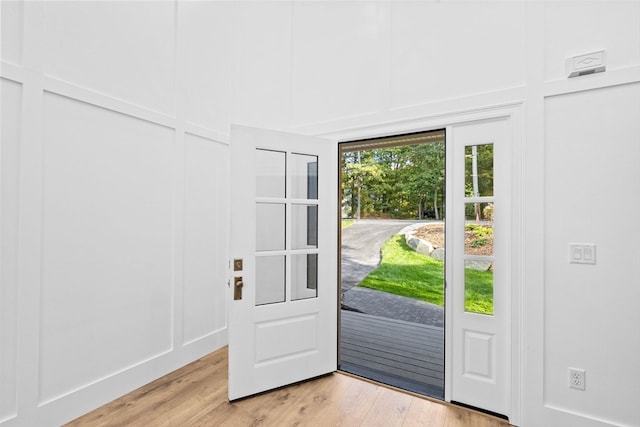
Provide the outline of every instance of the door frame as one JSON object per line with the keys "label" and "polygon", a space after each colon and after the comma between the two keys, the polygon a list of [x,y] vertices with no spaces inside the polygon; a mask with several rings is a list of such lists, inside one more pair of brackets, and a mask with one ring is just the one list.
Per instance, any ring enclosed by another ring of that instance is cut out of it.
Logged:
{"label": "door frame", "polygon": [[[452,134],[451,129],[455,126],[490,120],[506,120],[509,134],[507,139],[511,149],[512,176],[511,187],[511,236],[510,240],[511,254],[511,278],[510,355],[511,362],[510,379],[510,410],[507,415],[511,424],[518,425],[522,417],[522,394],[521,387],[523,344],[521,337],[522,326],[522,297],[523,293],[522,260],[524,241],[522,235],[522,218],[524,213],[523,176],[524,155],[522,151],[524,130],[522,120],[524,106],[522,102],[513,102],[450,113],[355,127],[344,127],[340,129],[315,134],[338,142],[360,140],[441,129],[446,129],[446,139],[450,138]],[[445,310],[445,402],[451,402],[452,393],[453,335],[452,314],[451,310]],[[445,288],[445,299],[451,301],[453,288],[449,286]],[[445,282],[450,278],[445,270]]]}

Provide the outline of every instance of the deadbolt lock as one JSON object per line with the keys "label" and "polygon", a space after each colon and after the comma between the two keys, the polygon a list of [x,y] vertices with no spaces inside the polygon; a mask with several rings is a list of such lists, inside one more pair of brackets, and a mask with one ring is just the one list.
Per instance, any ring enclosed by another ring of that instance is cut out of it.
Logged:
{"label": "deadbolt lock", "polygon": [[234,300],[240,300],[242,299],[242,295],[243,281],[242,277],[234,277]]}
{"label": "deadbolt lock", "polygon": [[243,259],[234,259],[233,263],[233,267],[234,271],[242,271],[243,269]]}

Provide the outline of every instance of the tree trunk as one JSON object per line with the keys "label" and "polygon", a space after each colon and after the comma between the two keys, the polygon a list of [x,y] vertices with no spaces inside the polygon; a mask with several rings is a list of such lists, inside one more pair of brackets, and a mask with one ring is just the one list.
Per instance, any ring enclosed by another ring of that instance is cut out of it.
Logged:
{"label": "tree trunk", "polygon": [[[356,181],[357,183],[357,206],[356,217],[358,220],[361,219],[361,195],[362,177],[360,176],[359,175]],[[359,166],[361,163],[361,153],[359,150],[357,153],[357,159]],[[360,169],[360,174],[362,173]]]}
{"label": "tree trunk", "polygon": [[438,220],[440,219],[437,201],[438,189],[437,185],[435,188],[434,195],[434,215],[436,220]]}
{"label": "tree trunk", "polygon": [[[477,146],[473,144],[472,149],[472,177],[473,193],[473,197],[479,197],[478,181],[477,160]],[[474,203],[474,208],[476,219],[476,221],[480,221],[480,203]]]}
{"label": "tree trunk", "polygon": [[358,220],[361,219],[361,186],[360,179],[358,179],[357,194],[357,206],[356,217]]}

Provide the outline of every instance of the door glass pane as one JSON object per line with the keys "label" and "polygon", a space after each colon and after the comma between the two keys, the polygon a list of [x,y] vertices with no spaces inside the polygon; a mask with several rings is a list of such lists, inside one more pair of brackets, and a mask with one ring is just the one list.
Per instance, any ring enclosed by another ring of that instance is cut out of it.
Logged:
{"label": "door glass pane", "polygon": [[494,311],[493,302],[494,298],[493,287],[494,282],[492,270],[482,271],[470,268],[465,265],[465,311],[468,312],[489,315],[493,315]]}
{"label": "door glass pane", "polygon": [[484,144],[465,147],[465,193],[466,197],[474,197],[493,196],[493,180],[494,176],[493,159],[493,144]]}
{"label": "door glass pane", "polygon": [[317,297],[317,270],[318,254],[298,254],[291,257],[292,263],[292,273],[291,284],[292,300],[297,300]]}
{"label": "door glass pane", "polygon": [[465,203],[465,217],[468,222],[489,223],[493,222],[494,214],[494,203]]}
{"label": "door glass pane", "polygon": [[493,203],[466,203],[466,209],[467,221],[465,221],[465,255],[474,255],[493,256],[494,233],[493,230]]}
{"label": "door glass pane", "polygon": [[292,185],[291,191],[289,197],[300,199],[318,199],[318,157],[309,155],[297,154],[290,155],[291,162],[290,163],[291,167]]}
{"label": "door glass pane", "polygon": [[284,198],[286,193],[286,153],[284,152],[257,149],[256,152],[255,172],[256,176],[256,197],[271,197]]}
{"label": "door glass pane", "polygon": [[286,219],[285,204],[269,203],[256,203],[256,251],[262,251],[285,250],[285,233]]}
{"label": "door glass pane", "polygon": [[292,249],[298,249],[317,248],[318,217],[318,205],[309,205],[293,204],[291,210],[292,220],[291,218],[292,234]]}
{"label": "door glass pane", "polygon": [[285,288],[286,284],[285,273],[285,255],[277,256],[262,256],[256,257],[256,262],[255,275],[256,279],[255,294],[255,305],[261,305],[282,302],[285,300]]}

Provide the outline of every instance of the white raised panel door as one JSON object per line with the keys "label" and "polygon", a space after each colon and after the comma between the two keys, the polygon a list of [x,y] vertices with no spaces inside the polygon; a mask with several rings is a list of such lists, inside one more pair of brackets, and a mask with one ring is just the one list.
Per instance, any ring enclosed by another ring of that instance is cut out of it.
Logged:
{"label": "white raised panel door", "polygon": [[[229,313],[229,399],[233,400],[299,381],[335,371],[337,364],[337,143],[323,139],[241,126],[231,126],[231,258],[242,259],[242,270],[232,267]],[[241,280],[242,299],[236,299],[235,283]]]}
{"label": "white raised panel door", "polygon": [[[511,412],[510,397],[511,372],[510,343],[511,257],[510,251],[511,227],[511,162],[508,126],[509,122],[505,119],[452,126],[447,136],[447,152],[452,153],[448,165],[448,188],[447,259],[448,295],[447,308],[450,312],[447,336],[451,336],[452,366],[448,367],[451,384],[451,400],[494,412],[509,417]],[[465,231],[476,226],[493,228],[493,252],[471,247],[465,248]],[[493,289],[492,307],[475,307],[472,293],[489,287]],[[476,273],[488,265],[492,265],[489,271]]]}

